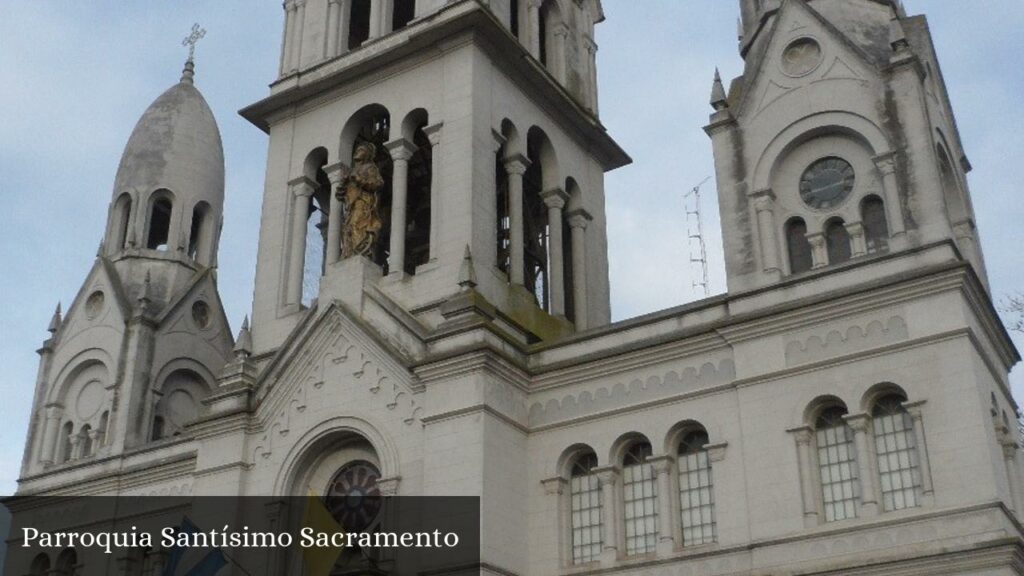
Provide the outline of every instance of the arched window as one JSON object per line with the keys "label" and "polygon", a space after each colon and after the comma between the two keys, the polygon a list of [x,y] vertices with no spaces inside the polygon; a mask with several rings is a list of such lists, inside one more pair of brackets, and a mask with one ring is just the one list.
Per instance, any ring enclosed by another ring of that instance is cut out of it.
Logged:
{"label": "arched window", "polygon": [[93,443],[91,434],[92,430],[90,425],[86,424],[81,429],[79,433],[79,441],[81,446],[80,451],[81,456],[84,458],[92,455]]}
{"label": "arched window", "polygon": [[329,216],[329,198],[331,186],[328,178],[323,169],[327,162],[327,151],[323,148],[317,148],[306,157],[303,174],[317,185],[309,199],[307,210],[305,241],[305,252],[303,260],[303,271],[301,304],[309,307],[319,294],[320,280],[325,271],[325,265]]}
{"label": "arched window", "polygon": [[551,68],[554,63],[554,59],[558,57],[556,53],[556,44],[554,40],[554,36],[562,22],[562,19],[557,0],[545,0],[541,6],[539,13],[539,28],[538,32],[539,46],[539,59],[547,67]]}
{"label": "arched window", "polygon": [[161,195],[152,200],[148,224],[147,242],[146,245],[148,249],[166,251],[168,248],[172,210],[173,208],[172,201],[166,196]]}
{"label": "arched window", "polygon": [[810,243],[807,239],[807,226],[803,219],[795,218],[788,222],[786,229],[786,234],[787,244],[790,266],[790,273],[795,274],[808,271],[812,268],[813,262]]}
{"label": "arched window", "polygon": [[98,428],[97,443],[101,447],[107,444],[107,431],[109,423],[109,411],[104,411],[101,416]]}
{"label": "arched window", "polygon": [[847,412],[845,407],[836,405],[823,409],[815,423],[815,435],[821,488],[826,522],[856,517],[856,502],[858,497],[857,480],[857,468],[853,432],[843,417]]}
{"label": "arched window", "polygon": [[872,423],[874,434],[875,446],[884,510],[889,511],[915,507],[920,504],[921,475],[912,418],[903,406],[904,398],[893,393],[878,399],[872,411]]}
{"label": "arched window", "polygon": [[159,415],[154,417],[152,426],[151,439],[153,441],[161,440],[164,436],[164,418]]}
{"label": "arched window", "polygon": [[61,552],[57,558],[55,569],[58,576],[72,576],[77,566],[77,552],[72,548],[66,548]]}
{"label": "arched window", "polygon": [[678,457],[682,539],[684,546],[712,543],[716,541],[716,525],[714,512],[713,484],[711,463],[707,447],[709,440],[707,432],[701,429],[689,432],[683,438],[679,446]]}
{"label": "arched window", "polygon": [[538,306],[545,310],[550,310],[548,263],[549,227],[548,210],[541,196],[544,183],[544,170],[541,149],[545,145],[550,146],[545,137],[538,131],[531,130],[527,139],[527,153],[530,164],[524,175],[523,182],[524,279],[526,288],[535,296]]}
{"label": "arched window", "polygon": [[351,50],[359,47],[369,39],[370,31],[371,0],[352,0],[349,16],[348,50]]}
{"label": "arched window", "polygon": [[432,146],[421,125],[413,133],[413,143],[416,149],[409,161],[407,206],[405,235],[406,234],[404,266],[407,274],[414,275],[417,267],[427,263],[430,257],[432,178]]}
{"label": "arched window", "polygon": [[851,256],[851,246],[850,237],[844,222],[840,219],[835,219],[826,224],[825,236],[829,262],[831,264],[838,264],[850,260]]}
{"label": "arched window", "polygon": [[602,505],[600,484],[593,470],[597,465],[597,457],[591,450],[576,456],[570,471],[570,501],[572,544],[572,558],[575,565],[594,561],[598,559],[603,546],[602,521]]}
{"label": "arched window", "polygon": [[510,0],[509,4],[510,6],[510,30],[513,36],[519,38],[520,25],[519,4],[519,0]]}
{"label": "arched window", "polygon": [[511,248],[511,227],[508,184],[509,179],[504,160],[506,153],[506,146],[503,145],[496,153],[495,158],[496,213],[496,267],[506,274],[510,276]]}
{"label": "arched window", "polygon": [[209,209],[209,205],[204,202],[199,202],[193,209],[190,230],[188,249],[188,257],[194,260],[198,260],[201,252],[205,252],[207,243],[207,221]]}
{"label": "arched window", "polygon": [[625,541],[627,555],[644,554],[655,550],[658,537],[657,488],[655,472],[653,466],[648,460],[652,455],[651,445],[644,440],[631,445],[624,455],[622,472],[623,478]]}
{"label": "arched window", "polygon": [[861,204],[861,216],[867,250],[868,254],[888,251],[889,233],[883,200],[875,196],[868,196]]}
{"label": "arched window", "polygon": [[60,462],[66,462],[70,460],[72,456],[72,450],[73,446],[72,442],[73,432],[73,423],[69,421],[64,424],[61,437]]}
{"label": "arched window", "polygon": [[113,239],[114,244],[113,248],[120,250],[127,247],[128,236],[130,224],[132,205],[132,200],[130,195],[126,193],[120,196],[116,204],[114,219],[113,223],[115,227]]}
{"label": "arched window", "polygon": [[43,576],[48,574],[51,566],[49,556],[43,552],[34,557],[30,565],[29,574],[31,576]]}
{"label": "arched window", "polygon": [[415,0],[393,0],[392,23],[392,29],[396,31],[406,27],[415,17],[416,4]]}

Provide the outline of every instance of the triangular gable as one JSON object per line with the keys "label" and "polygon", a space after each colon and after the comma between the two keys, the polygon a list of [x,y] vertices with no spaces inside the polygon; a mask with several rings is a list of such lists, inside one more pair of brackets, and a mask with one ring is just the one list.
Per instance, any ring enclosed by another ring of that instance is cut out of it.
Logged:
{"label": "triangular gable", "polygon": [[411,361],[377,334],[339,302],[332,302],[322,311],[312,308],[282,346],[256,382],[257,419],[265,430],[274,425],[283,425],[286,431],[290,407],[301,413],[310,395],[324,386],[323,375],[325,366],[346,365],[355,380],[379,398],[384,407],[397,413],[408,425],[416,420],[422,409],[411,398],[418,390],[415,377],[406,367]]}
{"label": "triangular gable", "polygon": [[[55,345],[98,322],[114,326],[123,325],[130,315],[131,307],[125,294],[119,276],[113,266],[103,257],[98,256],[67,310],[60,328],[53,339]],[[102,290],[104,297],[104,309],[97,318],[89,318],[85,309],[87,299],[98,290]]]}
{"label": "triangular gable", "polygon": [[196,273],[187,285],[169,299],[169,303],[157,318],[160,334],[168,334],[176,331],[195,332],[187,318],[191,313],[192,304],[200,298],[207,303],[212,314],[211,326],[202,333],[207,341],[219,340],[219,346],[227,356],[234,345],[234,340],[229,321],[224,311],[224,307],[218,291],[212,269],[208,268]]}
{"label": "triangular gable", "polygon": [[[826,78],[826,74],[839,73],[847,76],[834,76],[858,80],[863,80],[868,72],[877,68],[868,54],[804,0],[785,0],[769,30],[763,48],[749,53],[742,90],[739,101],[739,116],[757,113],[792,90]],[[802,77],[792,78],[776,72],[787,43],[802,33],[817,35],[822,43],[832,40],[839,54],[829,53],[814,71]]]}

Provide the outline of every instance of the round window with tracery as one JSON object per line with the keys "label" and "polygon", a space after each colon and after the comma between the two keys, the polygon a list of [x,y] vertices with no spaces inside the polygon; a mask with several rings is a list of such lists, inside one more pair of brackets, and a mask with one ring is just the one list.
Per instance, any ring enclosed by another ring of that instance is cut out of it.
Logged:
{"label": "round window with tracery", "polygon": [[382,505],[378,483],[380,472],[373,464],[365,461],[356,461],[345,465],[339,470],[331,481],[326,492],[325,504],[332,515],[346,531],[362,532],[375,525]]}

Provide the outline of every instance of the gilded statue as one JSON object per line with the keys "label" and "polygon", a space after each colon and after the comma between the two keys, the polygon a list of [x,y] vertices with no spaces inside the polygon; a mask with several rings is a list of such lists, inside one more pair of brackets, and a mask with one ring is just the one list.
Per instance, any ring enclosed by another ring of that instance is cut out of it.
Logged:
{"label": "gilded statue", "polygon": [[379,193],[385,184],[380,169],[375,162],[376,154],[376,146],[368,142],[363,142],[357,145],[353,158],[353,166],[349,174],[344,180],[341,187],[336,193],[344,208],[344,221],[342,231],[342,258],[361,255],[372,259],[382,225],[382,220],[379,213]]}

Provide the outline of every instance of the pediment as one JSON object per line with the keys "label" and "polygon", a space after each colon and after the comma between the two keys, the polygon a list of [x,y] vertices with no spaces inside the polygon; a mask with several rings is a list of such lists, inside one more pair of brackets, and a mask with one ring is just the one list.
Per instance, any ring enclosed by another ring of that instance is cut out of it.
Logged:
{"label": "pediment", "polygon": [[110,329],[120,333],[124,331],[125,323],[130,311],[130,307],[127,302],[118,276],[112,266],[108,266],[103,258],[97,258],[81,287],[68,308],[56,337],[56,342],[65,345],[87,330],[99,327]]}
{"label": "pediment", "polygon": [[219,351],[226,361],[234,344],[231,329],[211,270],[207,269],[197,274],[178,294],[172,297],[169,304],[158,318],[158,336],[173,336],[179,334],[200,337],[211,346]]}
{"label": "pediment", "polygon": [[740,116],[757,117],[787,96],[812,86],[835,81],[850,81],[865,83],[877,72],[869,57],[841,31],[826,20],[803,0],[791,0],[784,3],[774,24],[768,32],[769,38],[765,49],[752,57],[759,60],[747,69],[754,75],[746,80],[742,99],[738,107]]}
{"label": "pediment", "polygon": [[406,359],[381,344],[381,340],[338,303],[331,303],[324,311],[313,310],[296,330],[258,380],[256,399],[256,424],[260,432],[249,455],[252,463],[270,457],[276,445],[282,443],[298,429],[304,429],[322,419],[335,416],[375,413],[378,420],[389,419],[396,427],[412,426],[418,422],[422,409],[416,396],[418,389],[415,378],[405,366]]}

